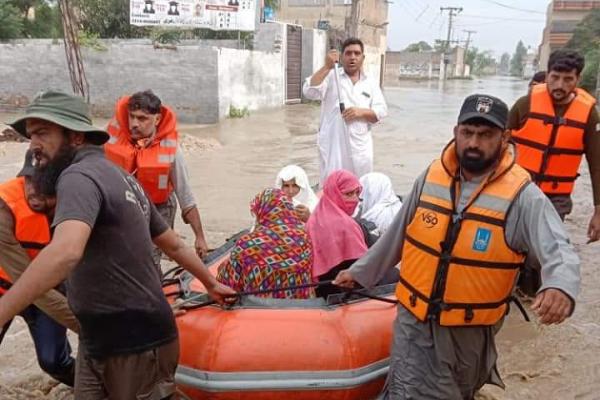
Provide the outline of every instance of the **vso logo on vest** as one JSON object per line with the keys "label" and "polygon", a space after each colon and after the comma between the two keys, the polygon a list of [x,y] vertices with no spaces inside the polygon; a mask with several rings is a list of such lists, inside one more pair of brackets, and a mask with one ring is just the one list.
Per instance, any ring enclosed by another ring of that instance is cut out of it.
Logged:
{"label": "vso logo on vest", "polygon": [[427,228],[431,228],[438,224],[438,220],[437,215],[433,212],[429,211],[421,214],[422,221],[425,223]]}
{"label": "vso logo on vest", "polygon": [[478,228],[476,233],[472,247],[473,250],[481,252],[486,252],[488,248],[491,238],[491,231],[487,229],[483,228]]}

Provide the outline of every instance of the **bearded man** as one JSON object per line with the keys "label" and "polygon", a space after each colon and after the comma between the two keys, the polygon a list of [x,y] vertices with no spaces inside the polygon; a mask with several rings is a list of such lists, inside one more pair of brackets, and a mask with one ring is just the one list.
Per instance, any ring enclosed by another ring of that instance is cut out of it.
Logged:
{"label": "bearded man", "polygon": [[386,393],[386,399],[471,399],[486,382],[504,387],[496,368],[497,353],[494,338],[507,312],[513,289],[526,253],[538,259],[542,266],[543,284],[532,306],[543,324],[561,323],[572,313],[580,287],[579,259],[569,241],[559,216],[546,196],[531,180],[528,172],[516,164],[513,145],[509,143],[510,133],[506,128],[508,109],[504,102],[489,95],[472,95],[465,99],[454,130],[454,137],[441,154],[417,180],[405,203],[388,230],[363,257],[337,276],[334,284],[351,288],[355,281],[368,288],[374,286],[388,270],[402,261],[396,295],[399,302]]}

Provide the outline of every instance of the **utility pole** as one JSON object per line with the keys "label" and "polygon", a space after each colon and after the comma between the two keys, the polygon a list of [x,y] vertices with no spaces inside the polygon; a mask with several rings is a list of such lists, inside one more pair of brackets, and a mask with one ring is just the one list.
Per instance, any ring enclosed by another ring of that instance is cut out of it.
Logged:
{"label": "utility pole", "polygon": [[453,20],[453,18],[463,11],[463,7],[440,7],[440,12],[448,11],[448,15],[449,19],[448,25],[447,38],[445,42],[444,51],[444,69],[442,78],[444,81],[447,77],[447,67],[449,63],[449,59],[450,51],[449,53],[451,39]]}
{"label": "utility pole", "polygon": [[471,30],[464,30],[462,31],[468,34],[465,45],[465,53],[469,48],[471,40],[471,35],[477,33],[477,31]]}
{"label": "utility pole", "polygon": [[465,48],[463,58],[463,74],[461,75],[465,76],[466,70],[466,65],[465,60],[467,56],[467,54],[471,41],[471,35],[477,33],[476,31],[472,30],[464,30],[462,31],[468,34],[467,39],[465,43]]}
{"label": "utility pole", "polygon": [[69,69],[72,87],[74,94],[82,96],[89,102],[89,84],[86,77],[79,43],[78,34],[79,30],[76,18],[70,0],[59,0],[58,5],[61,15],[64,34],[64,43],[68,69]]}

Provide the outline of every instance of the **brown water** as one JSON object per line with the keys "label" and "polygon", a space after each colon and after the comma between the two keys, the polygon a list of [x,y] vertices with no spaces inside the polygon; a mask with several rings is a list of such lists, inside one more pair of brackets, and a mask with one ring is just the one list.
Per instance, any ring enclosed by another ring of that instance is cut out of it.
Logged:
{"label": "brown water", "polygon": [[[313,105],[294,105],[271,111],[255,112],[248,118],[227,120],[210,127],[182,126],[181,131],[203,139],[218,141],[222,147],[207,151],[190,151],[186,156],[193,187],[199,204],[209,244],[215,247],[232,234],[252,224],[248,206],[252,197],[263,188],[272,185],[279,169],[292,162],[304,167],[313,183],[317,183],[318,171],[315,135],[318,126],[319,108]],[[591,189],[586,169],[576,188],[574,213],[567,220],[567,227],[582,259],[583,289],[574,316],[561,326],[542,327],[535,322],[524,323],[516,311],[511,313],[498,337],[500,355],[499,368],[507,387],[506,391],[485,387],[479,398],[487,399],[600,399],[600,279],[597,266],[593,261],[600,257],[600,245],[585,245],[585,232],[591,211]],[[449,139],[462,101],[468,95],[474,93],[493,94],[511,104],[526,91],[526,82],[504,78],[470,81],[450,81],[441,87],[438,82],[410,83],[385,90],[390,116],[374,129],[375,169],[390,175],[398,193],[408,193],[415,178],[439,153]],[[59,386],[46,396],[48,381],[37,369],[30,340],[21,322],[12,328],[0,351],[0,398],[18,399],[43,398],[70,398]],[[6,179],[17,170],[22,158],[24,144],[0,144],[0,178]],[[179,222],[177,227],[187,240],[191,240],[191,230]],[[0,121],[12,117],[0,115]]]}

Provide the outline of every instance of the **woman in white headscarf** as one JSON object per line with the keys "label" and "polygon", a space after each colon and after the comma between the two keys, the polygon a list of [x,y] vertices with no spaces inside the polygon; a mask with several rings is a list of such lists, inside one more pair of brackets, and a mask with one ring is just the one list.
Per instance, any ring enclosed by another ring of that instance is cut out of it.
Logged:
{"label": "woman in white headscarf", "polygon": [[381,236],[387,230],[395,216],[403,205],[394,192],[390,178],[382,173],[374,172],[365,175],[360,178],[360,182],[363,187],[362,196],[361,218],[374,223],[377,227]]}
{"label": "woman in white headscarf", "polygon": [[275,187],[282,190],[293,202],[296,212],[301,220],[306,222],[317,205],[319,200],[310,186],[307,174],[301,167],[294,165],[288,165],[279,172],[276,179]]}

